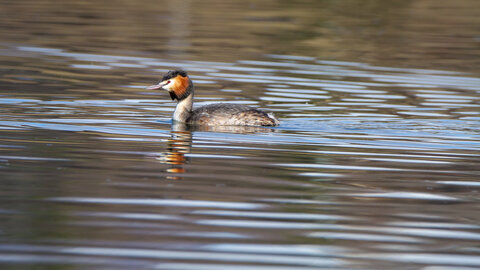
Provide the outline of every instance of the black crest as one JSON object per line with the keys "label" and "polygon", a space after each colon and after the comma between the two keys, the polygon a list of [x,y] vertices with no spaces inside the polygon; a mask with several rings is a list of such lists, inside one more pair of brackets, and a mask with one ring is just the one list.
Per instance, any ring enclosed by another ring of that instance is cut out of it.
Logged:
{"label": "black crest", "polygon": [[182,70],[173,70],[168,72],[163,76],[162,81],[164,81],[175,77],[179,75],[183,77],[187,77],[188,76],[186,72]]}

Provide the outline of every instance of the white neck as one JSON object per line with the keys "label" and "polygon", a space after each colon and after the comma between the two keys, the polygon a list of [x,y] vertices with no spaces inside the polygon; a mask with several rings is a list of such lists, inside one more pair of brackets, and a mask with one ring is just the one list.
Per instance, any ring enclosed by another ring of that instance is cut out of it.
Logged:
{"label": "white neck", "polygon": [[192,92],[189,96],[182,100],[178,102],[175,111],[174,110],[173,120],[179,122],[186,122],[187,118],[191,115],[193,103],[193,94]]}

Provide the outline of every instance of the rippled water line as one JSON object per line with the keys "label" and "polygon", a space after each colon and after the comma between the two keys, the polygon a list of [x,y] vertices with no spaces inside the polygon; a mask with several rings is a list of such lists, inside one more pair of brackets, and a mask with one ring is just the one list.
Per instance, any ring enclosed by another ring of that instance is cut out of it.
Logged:
{"label": "rippled water line", "polygon": [[[160,263],[155,266],[155,269],[183,270],[193,270],[191,269],[200,270],[258,270],[305,270],[318,270],[320,269],[317,267],[295,266],[293,267],[285,266],[276,266],[256,265],[252,265],[244,264],[240,265],[232,264],[208,264],[190,263],[192,264],[184,263]],[[342,270],[349,270],[346,268],[339,268],[335,267],[335,269]]]}
{"label": "rippled water line", "polygon": [[70,159],[59,158],[55,158],[37,157],[19,156],[14,156],[0,155],[0,159],[11,160],[19,160],[38,161],[70,161]]}
{"label": "rippled water line", "polygon": [[16,126],[21,127],[40,128],[53,130],[68,131],[74,131],[78,132],[83,131],[90,131],[109,134],[109,133],[118,134],[128,135],[143,136],[152,136],[161,137],[170,136],[169,131],[160,129],[150,129],[137,127],[133,128],[109,127],[79,125],[75,125],[63,124],[57,123],[53,124],[46,122],[41,123],[35,122],[11,121],[0,121],[0,124]]}
{"label": "rippled water line", "polygon": [[345,225],[342,229],[346,231],[360,231],[377,233],[389,235],[398,235],[414,237],[418,237],[422,239],[430,240],[435,239],[458,239],[470,241],[476,241],[480,240],[480,233],[465,231],[453,230],[448,228],[444,229],[434,228],[413,228],[409,227],[379,226]]}
{"label": "rippled water line", "polygon": [[[287,99],[284,99],[284,101],[291,101],[294,97],[294,100],[298,100],[302,98],[311,99],[309,98],[322,99],[327,99],[331,98],[331,96],[321,95],[308,94],[294,93],[296,94],[277,92],[266,92],[265,94],[269,95],[273,95],[281,97],[287,97]],[[331,104],[335,105],[336,104],[330,103]],[[292,98],[288,98],[290,97],[292,97]]]}
{"label": "rippled water line", "polygon": [[327,91],[316,89],[301,89],[283,88],[279,88],[267,87],[266,90],[274,92],[283,92],[296,94],[296,93],[315,94],[323,94],[328,93]]}
{"label": "rippled water line", "polygon": [[291,230],[314,230],[312,229],[321,230],[342,230],[347,228],[343,225],[333,224],[322,224],[311,222],[304,222],[282,221],[257,220],[223,219],[206,219],[204,220],[196,220],[194,223],[196,224],[209,226],[222,227],[247,228],[264,229],[273,229],[280,230],[284,229]]}
{"label": "rippled water line", "polygon": [[174,250],[151,249],[137,248],[139,249],[129,248],[91,247],[79,246],[75,247],[63,246],[48,246],[30,245],[26,246],[20,245],[1,245],[0,249],[4,250],[22,252],[37,252],[70,255],[80,255],[92,257],[92,261],[101,256],[106,256],[116,258],[126,258],[133,259],[133,258],[152,259],[185,260],[200,261],[222,261],[252,263],[260,263],[280,265],[317,266],[315,267],[337,267],[345,264],[341,259],[325,257],[320,253],[313,256],[272,255],[267,253],[263,254],[236,253],[228,252],[212,252],[196,251]]}
{"label": "rippled water line", "polygon": [[330,151],[310,150],[302,150],[302,152],[316,153],[320,154],[337,155],[360,156],[385,156],[389,157],[393,156],[396,157],[415,158],[419,158],[442,159],[457,159],[461,160],[466,158],[465,157],[455,156],[453,156],[456,154],[452,153],[443,153],[441,152],[436,155],[429,155],[413,154],[409,154],[387,153],[389,154],[383,153],[374,153],[362,152],[340,151]]}
{"label": "rippled water line", "polygon": [[91,217],[114,218],[126,219],[141,220],[181,220],[181,218],[177,216],[171,215],[156,214],[140,213],[128,213],[124,212],[120,213],[108,212],[77,212],[73,214],[75,215],[73,216],[86,216]]}
{"label": "rippled water line", "polygon": [[215,79],[227,79],[238,78],[251,79],[255,81],[259,81],[261,82],[267,78],[269,79],[265,81],[275,80],[275,82],[279,83],[279,81],[285,81],[289,82],[296,81],[310,81],[310,79],[304,78],[291,77],[281,76],[267,75],[269,76],[261,75],[244,74],[226,73],[205,73],[209,76],[210,76]]}
{"label": "rippled water line", "polygon": [[388,69],[389,71],[393,71],[411,73],[444,74],[462,74],[464,73],[453,71],[444,71],[425,69],[403,68],[383,67],[373,66],[366,63],[358,62],[339,61],[327,60],[317,60],[317,63],[329,65],[350,66],[354,67],[358,67],[366,69],[372,69],[376,70],[381,69],[383,70]]}
{"label": "rippled water line", "polygon": [[71,248],[65,247],[58,250],[59,253],[95,256],[129,257],[134,258],[167,259],[180,260],[223,261],[278,264],[295,265],[302,265],[324,267],[328,267],[340,266],[344,264],[341,259],[335,259],[317,256],[313,257],[302,256],[300,261],[299,257],[286,255],[279,256],[267,254],[248,254],[221,252],[182,251],[172,250],[163,250],[116,248],[82,247],[73,247]]}
{"label": "rippled water line", "polygon": [[353,148],[364,149],[374,149],[397,150],[409,150],[424,151],[439,150],[439,149],[446,150],[470,150],[468,151],[476,150],[477,147],[474,148],[470,145],[457,145],[449,144],[446,142],[443,144],[430,143],[409,141],[405,142],[382,141],[384,142],[378,141],[373,142],[361,141],[352,141],[347,142],[331,144],[328,146],[337,147]]}
{"label": "rippled water line", "polygon": [[237,233],[227,232],[216,230],[218,231],[206,231],[202,230],[198,231],[179,231],[174,229],[168,230],[163,229],[160,231],[151,232],[151,231],[146,232],[140,229],[134,233],[152,235],[168,236],[183,237],[190,237],[200,239],[216,239],[247,240],[255,239],[257,237],[246,233],[244,234]]}
{"label": "rippled water line", "polygon": [[427,200],[450,201],[459,201],[460,199],[454,197],[427,193],[415,192],[379,192],[375,193],[368,193],[346,194],[342,194],[342,196],[364,197],[371,198],[378,198],[399,199],[406,199],[423,200]]}
{"label": "rippled water line", "polygon": [[393,75],[388,75],[376,74],[370,78],[375,81],[396,83],[395,82],[418,84],[423,85],[434,86],[439,88],[444,87],[459,89],[466,89],[475,91],[480,90],[479,83],[480,85],[480,79],[476,78],[465,77],[445,76],[437,76],[433,75],[417,76]]}
{"label": "rippled water line", "polygon": [[258,243],[254,244],[244,243],[214,243],[212,244],[208,244],[202,245],[202,249],[214,251],[240,252],[257,253],[264,253],[267,251],[272,254],[298,255],[307,256],[316,256],[320,255],[327,256],[334,256],[346,250],[344,248],[340,248],[335,246],[326,245],[292,244],[264,244]]}
{"label": "rippled water line", "polygon": [[439,184],[450,185],[458,186],[473,187],[480,187],[480,182],[466,181],[437,181],[435,182]]}
{"label": "rippled water line", "polygon": [[433,229],[408,228],[397,228],[391,227],[389,228],[378,228],[379,231],[387,233],[406,235],[433,238],[457,239],[462,239],[472,241],[480,241],[480,233],[454,230],[456,231],[449,230]]}
{"label": "rippled water line", "polygon": [[[443,134],[439,135],[434,134],[430,137],[426,137],[427,133],[416,131],[411,133],[415,134],[409,134],[406,132],[403,134],[396,133],[395,131],[392,131],[388,134],[380,135],[362,134],[330,134],[326,133],[321,135],[326,137],[345,138],[351,139],[351,138],[374,139],[381,139],[389,142],[397,140],[427,140],[430,142],[449,142],[452,140],[456,140],[459,142],[465,142],[467,143],[476,142],[476,134],[460,136],[451,136]],[[359,129],[354,131],[359,133],[363,130]],[[302,134],[310,134],[311,132],[307,131]],[[313,132],[312,135],[316,135]],[[463,140],[459,140],[460,137]],[[477,137],[480,138],[480,136]]]}
{"label": "rippled water line", "polygon": [[390,168],[382,167],[360,166],[343,165],[331,164],[304,164],[290,163],[292,164],[286,163],[281,163],[277,164],[272,164],[281,167],[302,168],[324,169],[330,169],[351,170],[355,170],[376,171],[417,171],[415,170],[410,169]]}
{"label": "rippled water line", "polygon": [[[411,242],[416,243],[423,242],[427,242],[433,239],[460,239],[464,240],[475,241],[480,239],[480,234],[472,232],[433,228],[417,228],[395,227],[382,227],[376,226],[368,227],[364,226],[332,224],[320,224],[304,222],[277,221],[261,220],[223,220],[219,219],[215,220],[210,219],[208,220],[198,220],[194,223],[203,225],[225,227],[267,229],[283,230],[281,229],[296,230],[305,230],[308,237],[329,238],[340,238],[352,240],[372,241],[393,242]],[[329,230],[329,232],[308,232],[308,230]],[[371,232],[368,234],[363,232]]]}
{"label": "rippled water line", "polygon": [[191,200],[171,199],[136,199],[130,198],[93,198],[71,197],[59,197],[55,198],[49,198],[45,200],[52,201],[74,203],[84,203],[107,204],[117,204],[138,205],[161,206],[184,207],[208,207],[215,208],[238,209],[257,209],[266,207],[266,205],[257,203],[233,202],[229,202],[221,201],[217,202],[213,201]]}
{"label": "rippled water line", "polygon": [[[212,133],[199,133],[198,134],[205,138],[214,138],[219,141],[226,141],[230,142],[234,140],[239,143],[260,143],[265,139],[272,144],[295,144],[300,142],[304,145],[321,145],[333,147],[356,148],[360,149],[367,148],[374,149],[397,150],[405,150],[428,151],[443,149],[475,150],[469,142],[458,144],[454,144],[450,141],[443,140],[429,141],[426,133],[416,134],[406,134],[405,138],[399,137],[405,141],[383,140],[357,140],[337,139],[327,138],[335,135],[329,135],[325,132],[321,133],[318,137],[304,136],[297,135],[293,136],[289,134],[285,135],[280,134],[276,135],[274,141],[270,140],[268,134],[264,136],[254,136],[233,134],[229,134],[228,137],[222,136],[218,136]],[[277,129],[288,130],[288,127],[283,126]],[[352,130],[349,132],[356,133],[361,132],[361,130]],[[333,129],[328,132],[331,133],[337,131]],[[440,134],[435,136],[443,137]],[[345,133],[349,130],[343,130]],[[276,151],[274,148],[272,151]],[[375,135],[380,137],[380,135]]]}
{"label": "rippled water line", "polygon": [[373,259],[382,261],[386,261],[408,263],[412,263],[434,265],[473,266],[480,266],[480,256],[474,255],[460,255],[444,253],[424,253],[420,252],[416,253],[403,253],[399,252],[393,253],[377,252],[379,253],[363,253],[351,254],[345,257],[354,258]]}
{"label": "rippled water line", "polygon": [[401,243],[423,243],[426,242],[419,239],[409,237],[388,235],[369,234],[363,233],[358,233],[338,232],[340,233],[332,232],[314,232],[306,235],[309,237],[326,239],[341,240],[359,241],[376,242]]}
{"label": "rippled water line", "polygon": [[[425,228],[430,228],[451,229],[480,229],[480,225],[476,224],[454,223],[431,222],[410,221],[396,221],[392,222],[387,222],[386,225],[396,227],[404,227]],[[480,184],[480,182],[476,184]]]}
{"label": "rippled water line", "polygon": [[19,49],[18,50],[31,52],[40,53],[47,55],[66,57],[73,58],[79,60],[95,62],[106,62],[129,61],[157,61],[152,58],[139,57],[125,56],[117,56],[96,54],[86,53],[80,53],[66,52],[61,49],[47,48],[27,46],[19,46],[15,48]]}
{"label": "rippled water line", "polygon": [[127,267],[127,269],[132,269],[133,266],[137,269],[147,267],[151,264],[142,260],[130,259],[122,259],[118,258],[114,260],[110,258],[102,258],[84,257],[63,255],[39,254],[22,254],[0,253],[0,262],[5,263],[17,263],[26,266],[33,263],[37,267],[41,267],[40,264],[48,264],[65,265],[67,261],[69,264],[73,264],[90,265],[90,267],[94,267],[100,265],[107,265],[111,266],[114,265],[120,269]]}
{"label": "rippled water line", "polygon": [[242,218],[240,217],[252,218],[275,219],[301,220],[350,220],[354,218],[344,216],[334,215],[319,214],[303,213],[294,212],[290,213],[274,212],[263,212],[241,211],[227,211],[205,210],[197,210],[190,213],[193,214],[203,215],[224,216],[228,216]]}
{"label": "rippled water line", "polygon": [[408,159],[388,158],[365,158],[366,160],[377,161],[387,162],[404,163],[408,163],[427,164],[451,164],[454,162],[442,161],[427,160],[413,159]]}

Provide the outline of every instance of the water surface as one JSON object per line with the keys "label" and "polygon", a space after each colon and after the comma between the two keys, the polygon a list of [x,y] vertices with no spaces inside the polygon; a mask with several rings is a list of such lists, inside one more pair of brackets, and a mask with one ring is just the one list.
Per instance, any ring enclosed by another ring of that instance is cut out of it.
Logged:
{"label": "water surface", "polygon": [[[0,191],[0,263],[3,269],[285,269],[475,269],[480,267],[480,224],[479,220],[480,90],[477,1],[464,1],[452,4],[448,1],[306,1],[299,3],[284,1],[245,2],[241,1],[137,1],[129,3],[54,1],[11,1],[2,4],[0,20]],[[170,118],[175,105],[164,92],[144,89],[159,80],[164,71],[180,67],[187,70],[196,84],[196,105],[223,102],[250,105],[274,112],[281,121],[279,128],[229,127],[195,128],[172,124]]]}

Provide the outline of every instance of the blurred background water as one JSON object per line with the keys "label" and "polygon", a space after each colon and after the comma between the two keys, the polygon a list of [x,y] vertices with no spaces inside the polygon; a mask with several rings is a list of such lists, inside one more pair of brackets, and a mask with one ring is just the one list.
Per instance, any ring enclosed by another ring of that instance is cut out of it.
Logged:
{"label": "blurred background water", "polygon": [[[480,2],[475,0],[363,1],[275,1],[73,1],[1,1],[0,15],[0,269],[286,269],[377,269],[468,270],[480,268],[480,205],[478,197],[480,186]],[[274,112],[281,121],[280,128],[229,127],[189,128],[173,125],[170,119],[175,105],[165,93],[144,88],[158,81],[164,71],[176,68],[187,69],[196,85],[196,106],[216,102],[247,104]]]}

